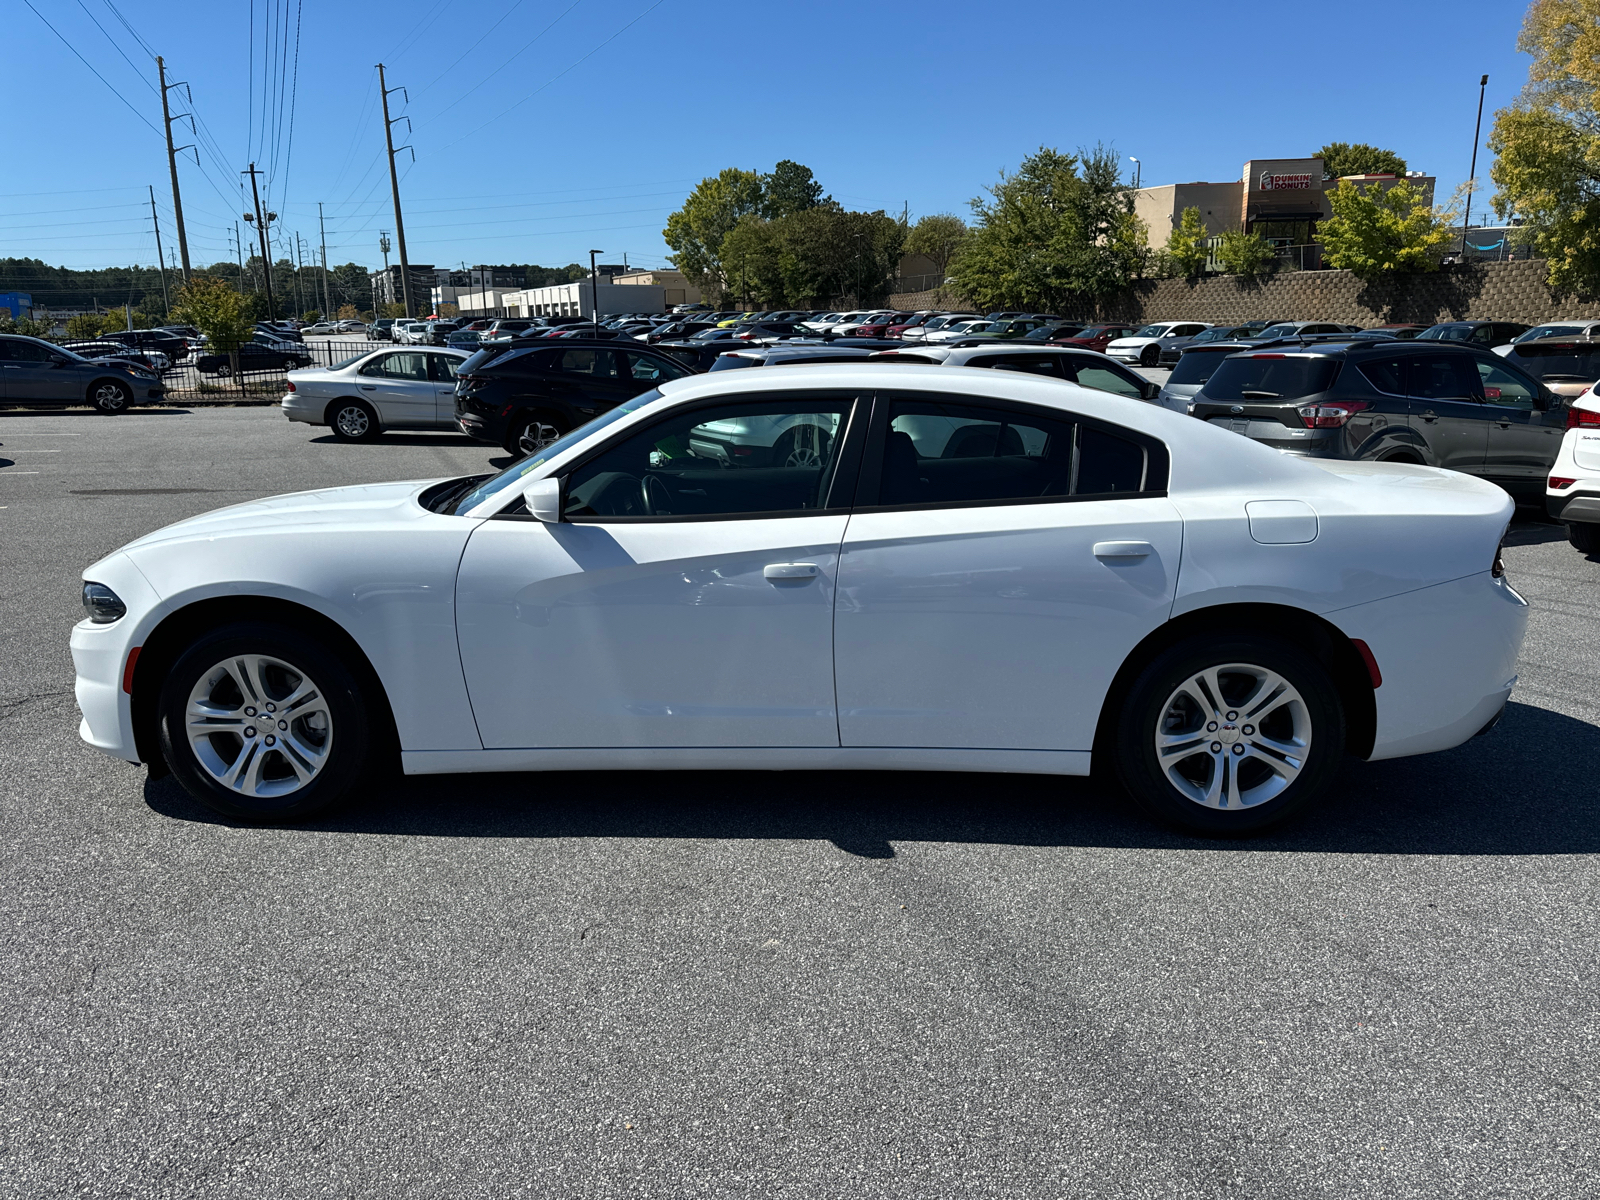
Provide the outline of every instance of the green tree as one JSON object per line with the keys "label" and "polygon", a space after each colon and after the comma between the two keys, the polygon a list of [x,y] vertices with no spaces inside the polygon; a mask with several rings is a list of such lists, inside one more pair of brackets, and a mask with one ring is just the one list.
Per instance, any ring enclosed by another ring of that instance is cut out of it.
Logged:
{"label": "green tree", "polygon": [[1044,147],[1024,160],[1015,174],[1002,173],[1000,182],[988,188],[989,197],[971,201],[976,223],[952,264],[951,272],[961,290],[980,307],[1039,309],[1066,313],[1078,309],[1099,309],[1143,273],[1150,256],[1145,244],[1145,226],[1133,212],[1133,190],[1120,181],[1116,152],[1102,146],[1075,156]]}
{"label": "green tree", "polygon": [[1350,175],[1373,174],[1392,174],[1403,178],[1407,171],[1407,163],[1394,152],[1363,143],[1329,142],[1313,155],[1323,160],[1325,177],[1335,179]]}
{"label": "green tree", "polygon": [[319,309],[310,309],[301,314],[301,320],[308,323],[314,323],[322,320],[322,315]]}
{"label": "green tree", "polygon": [[1247,234],[1238,230],[1229,230],[1220,235],[1215,254],[1225,273],[1251,280],[1258,279],[1275,269],[1278,260],[1274,248],[1263,238],[1256,234]]}
{"label": "green tree", "polygon": [[178,321],[192,325],[206,337],[211,351],[228,353],[237,378],[237,350],[252,334],[252,322],[244,297],[224,280],[196,275],[177,294],[173,312]]}
{"label": "green tree", "polygon": [[102,314],[94,313],[80,313],[67,319],[65,326],[67,337],[75,339],[94,339],[104,330],[104,319]]}
{"label": "green tree", "polygon": [[801,307],[841,304],[863,307],[882,303],[892,290],[895,272],[905,244],[906,225],[881,211],[865,212],[843,210],[836,202],[828,201],[770,224],[770,235],[776,244],[786,303]]}
{"label": "green tree", "polygon": [[402,318],[407,314],[403,303],[389,303],[381,306],[381,316],[388,318]]}
{"label": "green tree", "polygon": [[1513,214],[1523,219],[1519,240],[1532,245],[1535,254],[1547,261],[1549,285],[1564,292],[1600,293],[1600,0],[1538,0],[1529,7],[1516,46],[1532,58],[1528,82],[1515,104],[1497,112],[1488,145],[1496,157],[1490,174],[1497,188],[1492,206],[1503,218]]}
{"label": "green tree", "polygon": [[759,209],[760,215],[769,220],[774,220],[800,212],[824,202],[821,185],[815,180],[811,169],[790,159],[777,162],[772,172],[761,176],[761,197]]}
{"label": "green tree", "polygon": [[1172,230],[1162,253],[1164,264],[1175,274],[1193,280],[1201,274],[1209,258],[1208,235],[1198,207],[1186,207],[1181,214],[1179,224]]}
{"label": "green tree", "polygon": [[718,255],[728,271],[728,287],[740,304],[754,302],[782,307],[787,305],[785,281],[782,272],[779,246],[774,223],[753,214],[748,214],[725,236]]}
{"label": "green tree", "polygon": [[1324,264],[1336,269],[1348,269],[1359,278],[1368,281],[1387,275],[1438,270],[1442,247],[1454,236],[1448,226],[1453,214],[1429,205],[1422,190],[1404,179],[1390,187],[1374,184],[1360,187],[1346,179],[1328,197],[1333,216],[1321,222],[1314,237],[1324,246]]}
{"label": "green tree", "polygon": [[[124,331],[130,328],[130,314],[126,306],[110,308],[103,316],[99,332],[106,333]],[[131,311],[131,327],[135,329],[151,328],[154,323],[153,319],[145,313],[136,308]]]}
{"label": "green tree", "polygon": [[925,257],[933,263],[942,285],[951,263],[968,236],[968,228],[962,220],[953,214],[941,213],[922,216],[909,231],[905,242],[905,254]]}
{"label": "green tree", "polygon": [[728,167],[717,175],[703,179],[686,199],[682,208],[669,216],[663,238],[674,252],[670,259],[689,281],[709,295],[721,296],[728,291],[728,277],[720,255],[723,241],[744,216],[759,212],[763,198],[762,177],[755,172]]}

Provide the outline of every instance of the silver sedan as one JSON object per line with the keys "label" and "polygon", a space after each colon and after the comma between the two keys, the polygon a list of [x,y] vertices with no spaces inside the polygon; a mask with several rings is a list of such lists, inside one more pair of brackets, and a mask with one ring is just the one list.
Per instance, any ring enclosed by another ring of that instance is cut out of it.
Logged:
{"label": "silver sedan", "polygon": [[416,348],[368,351],[328,368],[306,368],[287,372],[287,388],[280,407],[289,420],[330,427],[338,440],[368,442],[390,429],[448,429],[459,432],[454,409],[455,371],[470,355],[450,348]]}

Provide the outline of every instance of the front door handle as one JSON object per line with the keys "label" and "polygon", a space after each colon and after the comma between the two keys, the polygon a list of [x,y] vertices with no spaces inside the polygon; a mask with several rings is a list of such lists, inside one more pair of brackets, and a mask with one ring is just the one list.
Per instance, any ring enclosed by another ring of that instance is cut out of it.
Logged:
{"label": "front door handle", "polygon": [[814,563],[776,563],[766,565],[763,570],[764,578],[770,580],[790,580],[814,578],[820,574],[820,568]]}
{"label": "front door handle", "polygon": [[359,385],[362,390],[376,390],[376,385]]}
{"label": "front door handle", "polygon": [[1426,410],[1421,415],[1424,420],[1431,423],[1437,420],[1437,414],[1430,410]]}
{"label": "front door handle", "polygon": [[1148,556],[1153,553],[1153,547],[1146,541],[1107,541],[1095,543],[1093,547],[1093,555],[1098,558],[1140,558]]}

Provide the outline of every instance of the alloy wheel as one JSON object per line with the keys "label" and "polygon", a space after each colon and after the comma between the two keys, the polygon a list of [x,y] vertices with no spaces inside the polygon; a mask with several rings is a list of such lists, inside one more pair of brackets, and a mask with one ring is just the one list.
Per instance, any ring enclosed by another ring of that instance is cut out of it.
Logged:
{"label": "alloy wheel", "polygon": [[551,424],[540,421],[530,421],[518,437],[517,446],[523,455],[532,456],[556,441],[562,436],[561,431]]}
{"label": "alloy wheel", "polygon": [[1230,663],[1206,668],[1177,687],[1168,698],[1154,736],[1154,750],[1162,774],[1177,791],[1191,801],[1208,808],[1235,811],[1259,805],[1279,795],[1293,783],[1305,766],[1313,735],[1308,707],[1299,692],[1278,673],[1254,664]]}
{"label": "alloy wheel", "polygon": [[126,405],[127,401],[125,392],[119,385],[112,383],[103,383],[96,390],[94,396],[94,404],[103,411],[110,412],[121,411]]}
{"label": "alloy wheel", "polygon": [[190,692],[185,715],[186,735],[197,762],[220,786],[251,798],[274,798],[296,793],[316,779],[326,765],[333,743],[333,724],[328,702],[319,687],[302,670],[278,658],[249,654],[230,657],[203,673]]}
{"label": "alloy wheel", "polygon": [[364,408],[352,405],[340,410],[336,416],[335,422],[338,432],[351,439],[359,439],[366,436],[370,428],[370,419]]}

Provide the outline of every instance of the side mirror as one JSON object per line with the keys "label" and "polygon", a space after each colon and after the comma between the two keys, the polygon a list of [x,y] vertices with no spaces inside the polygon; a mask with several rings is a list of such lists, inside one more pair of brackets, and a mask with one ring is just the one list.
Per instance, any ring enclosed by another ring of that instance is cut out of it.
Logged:
{"label": "side mirror", "polygon": [[530,483],[523,491],[523,499],[530,514],[545,523],[560,523],[563,505],[564,477],[546,477]]}
{"label": "side mirror", "polygon": [[1549,411],[1557,399],[1553,394],[1542,389],[1533,395],[1532,400],[1533,408],[1537,411]]}
{"label": "side mirror", "polygon": [[1141,387],[1141,394],[1143,399],[1147,401],[1154,401],[1159,397],[1161,390],[1161,385],[1157,383],[1149,381],[1145,381]]}

